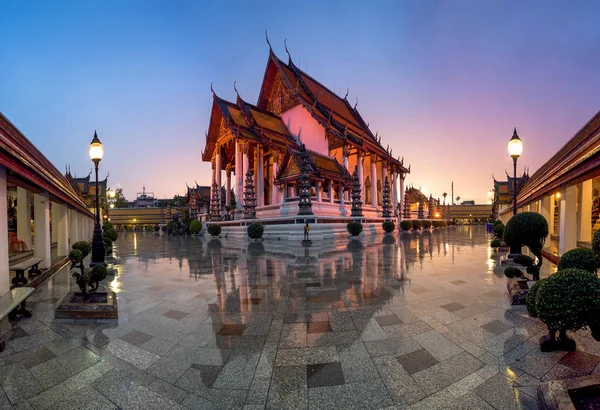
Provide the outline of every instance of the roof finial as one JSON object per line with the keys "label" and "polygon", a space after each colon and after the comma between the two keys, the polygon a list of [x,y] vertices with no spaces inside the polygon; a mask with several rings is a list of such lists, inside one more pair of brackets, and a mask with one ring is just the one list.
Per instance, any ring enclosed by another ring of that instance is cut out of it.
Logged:
{"label": "roof finial", "polygon": [[354,110],[356,111],[358,103],[358,97],[356,97],[356,102],[355,103]]}
{"label": "roof finial", "polygon": [[213,83],[211,80],[210,89],[213,94],[213,97],[216,97],[216,94],[213,88]]}
{"label": "roof finial", "polygon": [[285,50],[288,55],[289,61],[289,63],[293,64],[292,58],[290,52],[288,51],[287,44],[287,39],[284,39],[284,44]]}
{"label": "roof finial", "polygon": [[238,98],[238,99],[242,99],[241,98],[238,91],[236,87],[236,81],[238,80],[234,80],[233,86]]}
{"label": "roof finial", "polygon": [[265,35],[267,44],[269,45],[270,51],[271,53],[272,51],[272,47],[269,40],[267,30],[265,30]]}
{"label": "roof finial", "polygon": [[349,94],[349,89],[347,86],[347,91],[345,97],[344,95],[344,99],[347,99],[347,97]]}

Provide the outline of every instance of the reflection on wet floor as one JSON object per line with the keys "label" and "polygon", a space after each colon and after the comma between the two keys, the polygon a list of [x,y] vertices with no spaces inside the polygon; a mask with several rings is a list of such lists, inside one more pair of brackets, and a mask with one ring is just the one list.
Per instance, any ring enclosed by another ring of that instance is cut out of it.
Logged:
{"label": "reflection on wet floor", "polygon": [[[418,233],[370,236],[354,240],[345,237],[335,241],[317,242],[309,247],[284,241],[247,242],[225,238],[157,236],[151,233],[121,233],[114,252],[119,264],[119,276],[107,284],[119,294],[119,323],[67,323],[54,321],[52,310],[73,285],[65,270],[33,295],[34,320],[15,324],[8,338],[9,350],[0,355],[0,367],[20,372],[17,378],[45,378],[39,389],[23,391],[12,387],[12,379],[2,379],[4,393],[11,404],[25,400],[34,404],[83,378],[77,372],[91,373],[77,385],[109,407],[168,408],[241,408],[245,405],[272,408],[383,408],[391,406],[418,408],[506,408],[536,406],[535,389],[540,380],[583,370],[571,369],[563,355],[542,355],[535,346],[545,327],[537,320],[529,318],[523,306],[509,306],[505,280],[484,228],[464,226]],[[585,372],[591,373],[600,361],[588,335],[580,334],[577,363],[586,362]],[[58,364],[75,354],[87,358],[84,365],[66,370]],[[58,368],[51,378],[44,376],[55,364]],[[80,402],[68,401],[68,406],[86,407]],[[543,273],[553,268],[546,262]],[[18,367],[28,358],[25,368]]]}

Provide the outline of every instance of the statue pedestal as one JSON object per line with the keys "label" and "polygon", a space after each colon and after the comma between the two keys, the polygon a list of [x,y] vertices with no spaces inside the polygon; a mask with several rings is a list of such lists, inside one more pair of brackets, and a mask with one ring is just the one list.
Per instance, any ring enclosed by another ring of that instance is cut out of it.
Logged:
{"label": "statue pedestal", "polygon": [[512,305],[524,305],[526,302],[526,297],[530,287],[533,285],[534,281],[530,281],[519,279],[508,279],[507,284],[507,289],[510,301]]}

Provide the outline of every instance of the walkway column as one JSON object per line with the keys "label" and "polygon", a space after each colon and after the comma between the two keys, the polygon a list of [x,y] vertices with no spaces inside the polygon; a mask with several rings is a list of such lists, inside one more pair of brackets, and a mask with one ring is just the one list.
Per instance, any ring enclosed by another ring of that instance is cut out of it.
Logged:
{"label": "walkway column", "polygon": [[321,202],[322,190],[322,185],[321,181],[317,181],[316,184],[316,190],[315,188],[316,194],[316,202]]}
{"label": "walkway column", "polygon": [[67,207],[64,205],[56,204],[53,211],[53,230],[57,230],[57,256],[67,256],[69,252],[69,223],[67,215]]}
{"label": "walkway column", "polygon": [[242,198],[244,174],[243,170],[242,155],[242,145],[240,141],[235,141],[235,183],[236,209],[241,211],[243,202]]}
{"label": "walkway column", "polygon": [[222,216],[221,203],[222,203],[221,192],[222,183],[221,176],[222,172],[221,161],[221,148],[217,143],[216,149],[215,166],[214,170],[215,174],[215,180],[217,184],[217,193],[219,201],[218,203],[219,211]]}
{"label": "walkway column", "polygon": [[50,268],[51,264],[50,221],[50,202],[48,192],[41,194],[34,194],[34,256],[43,259],[38,266],[44,269]]}
{"label": "walkway column", "polygon": [[31,218],[31,204],[29,192],[23,188],[17,186],[17,237],[24,242],[24,249],[28,250],[32,250]]}
{"label": "walkway column", "polygon": [[0,289],[0,295],[7,293],[10,289],[9,257],[8,229],[7,202],[7,190],[6,171],[5,167],[0,166],[0,209],[2,210],[2,214],[0,214]]}
{"label": "walkway column", "polygon": [[210,199],[211,201],[214,196],[214,189],[213,185],[216,181],[216,167],[215,160],[214,160],[212,161],[211,162],[211,172],[210,191]]}
{"label": "walkway column", "polygon": [[50,222],[51,230],[51,244],[53,243],[57,243],[58,239],[58,231],[56,227],[55,220],[55,215],[58,211],[58,208],[59,204],[54,202],[51,202],[51,224]]}
{"label": "walkway column", "polygon": [[231,166],[227,164],[226,171],[226,186],[225,207],[229,207],[231,203]]}
{"label": "walkway column", "polygon": [[74,209],[70,209],[68,210],[69,222],[69,229],[70,247],[76,242],[79,240],[78,233],[78,224],[77,211]]}
{"label": "walkway column", "polygon": [[577,240],[583,242],[590,242],[592,239],[592,188],[592,180],[590,179],[578,185],[577,205],[578,213],[578,236]]}
{"label": "walkway column", "polygon": [[552,217],[552,206],[551,200],[552,202],[554,198],[553,194],[548,196],[544,196],[541,200],[540,214],[545,218],[549,227],[549,233],[546,239],[545,243],[545,247],[550,247],[550,236],[552,233],[552,223],[553,225]]}
{"label": "walkway column", "polygon": [[344,144],[342,147],[342,166],[351,173],[352,173],[348,168],[348,149],[347,145]]}
{"label": "walkway column", "polygon": [[561,194],[559,229],[559,257],[567,251],[576,247],[577,245],[577,233],[575,228],[577,223],[576,212],[576,202],[577,200],[576,185],[561,188]]}
{"label": "walkway column", "polygon": [[364,204],[365,195],[364,188],[365,190],[363,167],[363,157],[361,152],[357,150],[357,159],[358,175],[360,183],[360,201]]}
{"label": "walkway column", "polygon": [[271,180],[272,192],[272,205],[279,204],[279,188],[273,184],[277,176],[278,168],[279,153],[275,152],[274,152],[272,156],[272,176]]}
{"label": "walkway column", "polygon": [[377,158],[375,155],[371,155],[371,175],[370,173],[371,179],[371,200],[372,198],[371,205],[372,207],[376,208],[378,203],[377,192],[377,171],[376,173]]}
{"label": "walkway column", "polygon": [[334,192],[333,181],[331,180],[329,180],[329,200],[330,204],[333,204],[334,202]]}
{"label": "walkway column", "polygon": [[[242,185],[244,184],[245,178],[245,174],[249,172],[250,171],[249,166],[249,160],[248,155],[249,147],[247,143],[246,142],[243,146],[242,156],[243,170],[242,181]],[[243,192],[243,188],[242,191]],[[243,197],[243,193],[242,194]]]}

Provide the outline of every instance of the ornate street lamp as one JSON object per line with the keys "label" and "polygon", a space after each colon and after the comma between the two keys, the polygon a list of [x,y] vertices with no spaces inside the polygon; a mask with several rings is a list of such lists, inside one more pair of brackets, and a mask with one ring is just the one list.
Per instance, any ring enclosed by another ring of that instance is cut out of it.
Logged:
{"label": "ornate street lamp", "polygon": [[89,148],[89,155],[95,165],[96,187],[95,200],[96,198],[96,215],[92,241],[92,253],[90,267],[101,264],[102,265],[106,265],[104,259],[105,251],[100,223],[99,195],[98,172],[98,166],[103,156],[104,152],[102,144],[98,138],[95,130],[94,136]]}
{"label": "ornate street lamp", "polygon": [[511,139],[508,144],[508,148],[509,154],[512,157],[514,166],[513,192],[513,215],[516,215],[517,211],[517,161],[522,152],[523,147],[522,142],[518,135],[515,127],[513,135]]}
{"label": "ornate street lamp", "polygon": [[[515,127],[513,135],[511,139],[508,144],[508,148],[509,154],[512,157],[514,166],[513,191],[513,217],[517,212],[517,161],[522,152],[523,147],[522,142],[518,135]],[[510,252],[508,256],[510,258],[521,253],[521,249],[511,247]]]}

